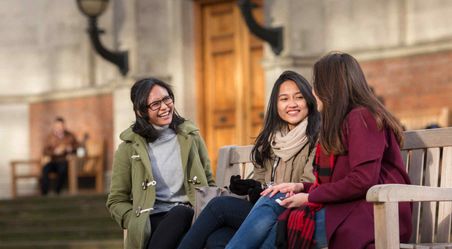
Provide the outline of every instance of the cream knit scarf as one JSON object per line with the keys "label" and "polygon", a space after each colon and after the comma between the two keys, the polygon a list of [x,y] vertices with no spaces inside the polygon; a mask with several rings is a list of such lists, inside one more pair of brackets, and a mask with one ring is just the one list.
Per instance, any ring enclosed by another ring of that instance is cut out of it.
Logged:
{"label": "cream knit scarf", "polygon": [[284,161],[286,161],[296,155],[301,149],[307,143],[308,139],[306,135],[306,130],[308,122],[307,117],[289,132],[287,128],[279,131],[276,131],[271,138],[271,146],[275,155],[279,157]]}

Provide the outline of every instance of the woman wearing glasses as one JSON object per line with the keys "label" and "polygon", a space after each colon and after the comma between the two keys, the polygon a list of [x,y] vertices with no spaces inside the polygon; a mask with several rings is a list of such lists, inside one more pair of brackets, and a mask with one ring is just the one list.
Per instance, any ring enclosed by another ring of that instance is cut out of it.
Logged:
{"label": "woman wearing glasses", "polygon": [[127,233],[126,248],[176,248],[179,242],[191,225],[193,213],[191,206],[194,202],[194,188],[200,186],[215,185],[205,144],[199,133],[198,128],[191,122],[186,120],[177,113],[174,106],[174,95],[168,84],[154,78],[147,78],[136,82],[131,88],[131,98],[136,119],[133,125],[120,134],[121,141],[114,158],[110,193],[106,204],[112,216]]}

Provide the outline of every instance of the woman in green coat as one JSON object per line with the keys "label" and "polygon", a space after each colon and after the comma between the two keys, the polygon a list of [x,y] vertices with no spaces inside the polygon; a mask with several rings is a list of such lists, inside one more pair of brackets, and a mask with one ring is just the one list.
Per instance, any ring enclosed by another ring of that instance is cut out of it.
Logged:
{"label": "woman in green coat", "polygon": [[117,150],[114,158],[110,193],[107,202],[107,206],[112,216],[123,229],[127,229],[126,249],[164,248],[176,248],[179,242],[189,228],[192,222],[195,187],[215,185],[211,172],[210,163],[204,141],[200,136],[198,128],[191,122],[184,119],[176,111],[174,105],[174,95],[168,84],[154,78],[147,78],[136,82],[131,88],[131,98],[136,119],[135,123],[119,135],[122,141]]}

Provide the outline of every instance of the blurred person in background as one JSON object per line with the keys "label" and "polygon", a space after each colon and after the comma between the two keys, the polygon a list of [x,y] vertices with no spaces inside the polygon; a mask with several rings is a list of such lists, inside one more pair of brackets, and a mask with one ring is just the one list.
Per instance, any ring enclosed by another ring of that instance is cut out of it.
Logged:
{"label": "blurred person in background", "polygon": [[42,195],[47,195],[49,191],[49,174],[53,172],[57,174],[57,180],[55,190],[56,194],[60,194],[61,190],[67,181],[68,163],[67,156],[75,153],[78,145],[77,141],[74,135],[66,129],[64,119],[61,117],[56,117],[52,125],[52,130],[46,138],[43,155],[51,161],[45,164],[42,170],[41,187],[41,191]]}

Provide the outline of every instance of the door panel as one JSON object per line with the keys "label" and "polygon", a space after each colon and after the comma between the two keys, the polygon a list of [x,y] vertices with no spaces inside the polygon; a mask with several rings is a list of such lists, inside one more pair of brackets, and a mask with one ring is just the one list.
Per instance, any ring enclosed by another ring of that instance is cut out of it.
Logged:
{"label": "door panel", "polygon": [[251,53],[251,65],[250,84],[252,87],[250,92],[251,106],[250,113],[251,111],[251,119],[249,125],[251,126],[250,130],[251,130],[250,136],[248,140],[248,144],[253,144],[262,127],[264,119],[265,98],[264,83],[264,73],[261,64],[263,50],[262,49],[262,44],[259,46],[252,48]]}
{"label": "door panel", "polygon": [[[264,107],[264,92],[263,71],[261,66],[262,54],[262,42],[250,34],[242,18],[235,1],[219,1],[209,0],[198,2],[196,11],[201,34],[198,39],[199,51],[197,63],[201,63],[196,68],[201,68],[197,92],[200,96],[199,117],[198,121],[202,128],[201,132],[206,141],[213,167],[215,172],[218,149],[222,146],[229,145],[241,145],[253,143],[262,125],[262,115]],[[260,21],[263,17],[261,7],[253,11]]]}

